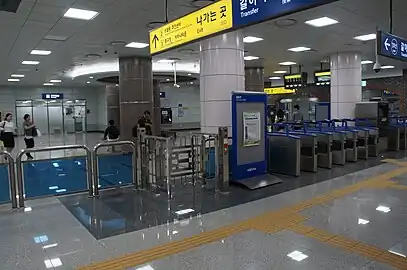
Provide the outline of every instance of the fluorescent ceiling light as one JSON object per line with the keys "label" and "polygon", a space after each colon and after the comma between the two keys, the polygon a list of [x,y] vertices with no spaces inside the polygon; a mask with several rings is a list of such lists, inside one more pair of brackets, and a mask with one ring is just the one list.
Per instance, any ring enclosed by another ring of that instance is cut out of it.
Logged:
{"label": "fluorescent ceiling light", "polygon": [[189,73],[188,72],[188,76],[191,76],[193,74]]}
{"label": "fluorescent ceiling light", "polygon": [[365,225],[369,223],[371,221],[359,218],[358,220],[358,224],[361,225]]}
{"label": "fluorescent ceiling light", "polygon": [[134,48],[145,48],[149,46],[150,45],[146,43],[132,42],[130,44],[129,42],[126,46],[125,44],[125,47]]}
{"label": "fluorescent ceiling light", "polygon": [[256,60],[260,58],[256,56],[245,56],[244,59],[245,60],[249,61],[254,60]]}
{"label": "fluorescent ceiling light", "polygon": [[[25,207],[24,210],[24,212],[31,212],[32,211],[32,207]],[[23,101],[23,103],[24,103],[24,102]]]}
{"label": "fluorescent ceiling light", "polygon": [[25,77],[25,75],[19,74],[12,74],[11,77],[17,78],[21,78]]}
{"label": "fluorescent ceiling light", "polygon": [[261,41],[264,39],[262,38],[250,36],[246,36],[248,37],[244,37],[243,41],[245,42],[243,43],[254,43],[260,41]]}
{"label": "fluorescent ceiling light", "polygon": [[52,248],[58,246],[58,243],[56,243],[52,244],[43,246],[43,249],[47,249]]}
{"label": "fluorescent ceiling light", "polygon": [[167,77],[166,81],[170,81],[169,77],[168,79]]}
{"label": "fluorescent ceiling light", "polygon": [[159,63],[174,63],[175,61],[176,60],[166,59],[162,59],[156,62]]}
{"label": "fluorescent ceiling light", "polygon": [[306,21],[305,23],[312,26],[317,27],[322,27],[331,25],[339,23],[337,20],[332,19],[328,17],[322,17],[315,19]]}
{"label": "fluorescent ceiling light", "polygon": [[374,62],[369,60],[368,60],[365,60],[361,61],[362,66],[363,65],[367,64],[371,64]]}
{"label": "fluorescent ceiling light", "polygon": [[37,61],[23,61],[22,64],[25,65],[37,65],[41,62]]}
{"label": "fluorescent ceiling light", "polygon": [[45,83],[42,85],[47,86],[53,86],[55,84],[51,83]]}
{"label": "fluorescent ceiling light", "polygon": [[279,63],[279,65],[286,66],[294,65],[297,63],[293,62],[288,61],[284,62]]}
{"label": "fluorescent ceiling light", "polygon": [[49,81],[51,82],[49,83],[61,83],[62,81],[63,80],[54,79]]}
{"label": "fluorescent ceiling light", "polygon": [[358,36],[354,37],[354,39],[362,41],[367,41],[376,39],[376,33],[372,33],[374,34],[370,34]]}
{"label": "fluorescent ceiling light", "polygon": [[395,66],[389,65],[384,65],[386,66],[382,66],[381,69],[391,69],[395,68]]}
{"label": "fluorescent ceiling light", "polygon": [[91,76],[88,78],[92,79],[95,77]]}
{"label": "fluorescent ceiling light", "polygon": [[297,52],[302,52],[311,50],[311,48],[305,47],[299,46],[301,47],[296,47],[288,49],[288,51]]}
{"label": "fluorescent ceiling light", "polygon": [[19,79],[8,79],[9,82],[18,82],[21,80]]}
{"label": "fluorescent ceiling light", "polygon": [[268,79],[273,80],[280,80],[281,78],[282,77],[273,76],[275,77],[271,77]]}
{"label": "fluorescent ceiling light", "polygon": [[44,243],[48,241],[48,236],[46,235],[39,235],[41,236],[37,236],[33,238],[35,243],[37,244],[42,243]]}
{"label": "fluorescent ceiling light", "polygon": [[182,215],[193,212],[195,211],[192,209],[183,209],[185,210],[181,210],[174,212],[178,215]]}
{"label": "fluorescent ceiling light", "polygon": [[85,83],[89,84],[92,82],[88,81]]}
{"label": "fluorescent ceiling light", "polygon": [[384,206],[379,206],[375,209],[378,211],[386,213],[390,212],[392,210],[388,207]]}
{"label": "fluorescent ceiling light", "polygon": [[283,74],[287,73],[287,71],[279,70],[278,71],[274,71],[275,74]]}
{"label": "fluorescent ceiling light", "polygon": [[301,252],[296,250],[297,251],[294,251],[288,254],[287,256],[294,260],[299,261],[301,261],[309,257],[305,254]]}
{"label": "fluorescent ceiling light", "polygon": [[45,50],[32,50],[30,54],[35,55],[47,55],[51,54],[51,51]]}
{"label": "fluorescent ceiling light", "polygon": [[70,8],[64,15],[64,17],[76,19],[87,20],[91,20],[96,17],[99,13],[94,11],[79,9],[74,8]]}

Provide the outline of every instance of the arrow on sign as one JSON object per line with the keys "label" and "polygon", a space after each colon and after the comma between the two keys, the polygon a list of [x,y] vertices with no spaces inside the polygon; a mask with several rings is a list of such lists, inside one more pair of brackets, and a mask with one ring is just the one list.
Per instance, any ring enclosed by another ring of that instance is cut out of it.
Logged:
{"label": "arrow on sign", "polygon": [[157,48],[157,43],[159,40],[159,39],[157,35],[154,35],[153,39],[154,47]]}
{"label": "arrow on sign", "polygon": [[387,41],[389,40],[387,37],[384,43],[386,49],[388,52],[389,48],[388,48],[391,44]]}

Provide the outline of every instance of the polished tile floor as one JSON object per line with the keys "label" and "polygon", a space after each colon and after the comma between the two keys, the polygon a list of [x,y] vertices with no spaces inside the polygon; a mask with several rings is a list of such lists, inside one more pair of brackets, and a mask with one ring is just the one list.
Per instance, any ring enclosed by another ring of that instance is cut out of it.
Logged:
{"label": "polished tile floor", "polygon": [[[9,205],[0,205],[1,269],[110,269],[156,270],[207,269],[277,269],[281,270],[302,269],[407,269],[407,164],[403,159],[398,163],[362,165],[362,170],[353,170],[331,177],[321,174],[321,180],[307,183],[295,182],[297,189],[285,188],[277,192],[277,186],[255,191],[255,195],[234,187],[230,195],[239,194],[233,201],[206,199],[202,205],[203,196],[195,197],[195,204],[191,203],[193,196],[169,208],[167,204],[156,207],[149,204],[161,204],[165,202],[159,195],[155,203],[152,196],[149,201],[134,193],[111,191],[99,199],[86,201],[83,196],[56,197],[27,201],[25,209],[11,211]],[[148,213],[148,217],[140,217],[140,213]],[[294,180],[287,177],[284,182]],[[163,221],[157,222],[164,215]]]}

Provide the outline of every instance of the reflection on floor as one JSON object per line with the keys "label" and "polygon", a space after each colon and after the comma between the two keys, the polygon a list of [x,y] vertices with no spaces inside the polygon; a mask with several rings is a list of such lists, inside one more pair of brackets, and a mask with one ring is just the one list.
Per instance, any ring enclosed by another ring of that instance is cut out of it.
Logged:
{"label": "reflection on floor", "polygon": [[28,200],[26,208],[19,211],[9,211],[10,205],[0,205],[0,237],[2,244],[0,251],[1,269],[87,269],[179,270],[184,269],[277,269],[281,270],[372,269],[407,269],[407,207],[407,162],[379,164],[379,160],[371,160],[315,175],[304,175],[299,178],[285,178],[282,185],[249,192],[233,186],[229,195],[217,195],[210,191],[190,193],[190,190],[177,187],[170,209],[164,196],[153,196],[149,191],[135,192],[127,190],[104,191],[100,199],[88,199],[83,196],[74,195],[34,200]]}

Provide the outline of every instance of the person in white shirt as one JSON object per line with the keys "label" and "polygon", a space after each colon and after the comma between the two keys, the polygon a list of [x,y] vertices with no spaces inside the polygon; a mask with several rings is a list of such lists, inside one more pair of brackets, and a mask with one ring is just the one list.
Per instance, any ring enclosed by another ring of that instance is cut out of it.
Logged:
{"label": "person in white shirt", "polygon": [[12,115],[11,113],[7,113],[5,119],[5,120],[0,123],[0,128],[1,136],[0,138],[3,143],[4,147],[5,147],[7,152],[11,153],[12,151],[15,146],[14,134],[15,130],[15,125],[12,121]]}

